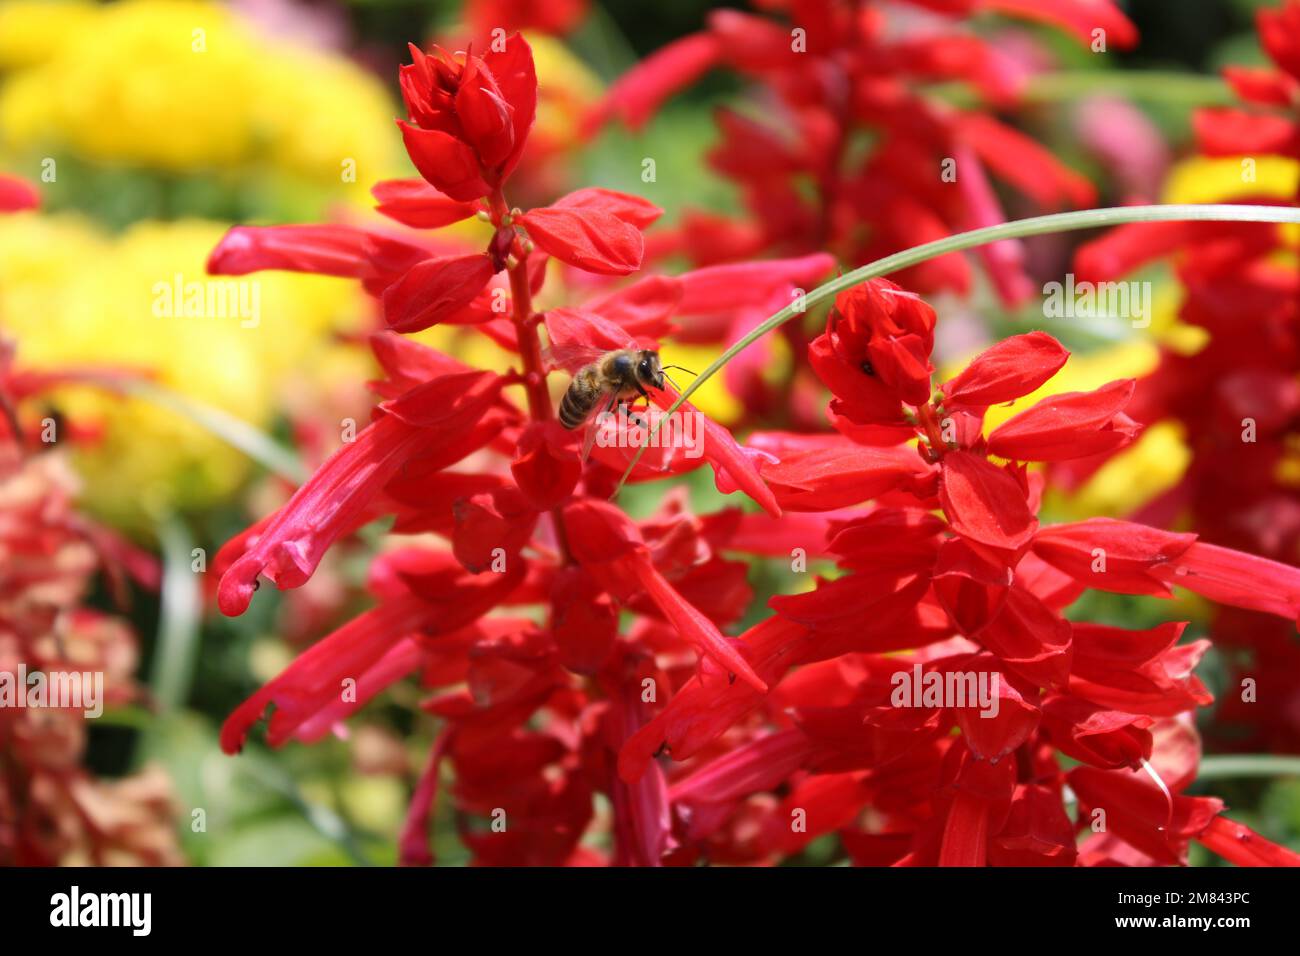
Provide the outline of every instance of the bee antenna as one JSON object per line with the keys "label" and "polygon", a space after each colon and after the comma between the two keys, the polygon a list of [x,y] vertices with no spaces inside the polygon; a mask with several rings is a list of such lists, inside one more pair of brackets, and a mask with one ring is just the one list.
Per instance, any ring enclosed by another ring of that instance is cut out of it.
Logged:
{"label": "bee antenna", "polygon": [[661,373],[666,380],[672,385],[674,389],[680,393],[681,389],[673,379],[661,368]]}
{"label": "bee antenna", "polygon": [[661,365],[661,369],[677,369],[692,375],[693,376],[698,375],[695,372],[679,365]]}

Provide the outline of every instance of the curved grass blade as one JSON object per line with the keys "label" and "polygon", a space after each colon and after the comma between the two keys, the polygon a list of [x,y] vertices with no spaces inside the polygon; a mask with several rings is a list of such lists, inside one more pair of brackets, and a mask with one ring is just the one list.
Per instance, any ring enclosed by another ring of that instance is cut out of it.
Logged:
{"label": "curved grass blade", "polygon": [[297,485],[306,480],[307,473],[302,463],[294,453],[254,426],[218,408],[196,401],[148,380],[118,383],[115,387],[134,396],[150,401],[188,419],[242,452],[270,471]]}

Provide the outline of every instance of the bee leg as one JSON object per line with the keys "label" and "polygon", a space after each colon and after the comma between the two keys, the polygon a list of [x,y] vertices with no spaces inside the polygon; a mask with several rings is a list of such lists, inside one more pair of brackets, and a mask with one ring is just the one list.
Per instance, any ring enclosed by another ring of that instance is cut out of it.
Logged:
{"label": "bee leg", "polygon": [[[648,411],[651,405],[650,396],[643,386],[639,382],[635,382],[634,385],[640,397],[645,400],[644,411]],[[644,418],[638,418],[638,424],[642,427],[646,427],[647,423]]]}

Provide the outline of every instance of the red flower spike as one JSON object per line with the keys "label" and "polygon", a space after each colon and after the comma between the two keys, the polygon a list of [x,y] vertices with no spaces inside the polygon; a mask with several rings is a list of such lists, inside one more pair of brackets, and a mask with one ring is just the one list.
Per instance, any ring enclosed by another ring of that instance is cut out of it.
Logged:
{"label": "red flower spike", "polygon": [[1028,461],[1060,461],[1112,452],[1131,443],[1137,435],[1138,425],[1122,413],[1132,397],[1136,382],[1131,379],[1109,383],[1092,392],[1063,393],[1046,398],[1008,420],[992,432],[987,440],[989,453],[1005,458]]}
{"label": "red flower spike", "polygon": [[434,229],[461,221],[474,215],[480,207],[474,203],[457,201],[443,194],[422,180],[410,179],[380,181],[370,191],[377,201],[376,211],[404,225],[418,229]]}
{"label": "red flower spike", "polygon": [[412,267],[396,282],[383,292],[384,318],[393,331],[408,333],[425,329],[447,318],[473,301],[497,270],[486,253],[462,256],[428,259]]}
{"label": "red flower spike", "polygon": [[979,354],[959,375],[941,386],[945,407],[969,406],[984,407],[1011,401],[1031,393],[1053,377],[1065,363],[1070,353],[1054,338],[1043,331],[1008,337]]}
{"label": "red flower spike", "polygon": [[644,251],[644,241],[639,228],[610,213],[599,209],[572,209],[546,207],[532,210],[518,218],[535,244],[553,257],[588,272],[604,275],[628,275],[640,268]]}

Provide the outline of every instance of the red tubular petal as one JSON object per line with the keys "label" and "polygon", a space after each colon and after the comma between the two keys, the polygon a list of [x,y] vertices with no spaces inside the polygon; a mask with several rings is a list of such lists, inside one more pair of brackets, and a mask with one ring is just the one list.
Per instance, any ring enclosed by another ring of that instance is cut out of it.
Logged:
{"label": "red tubular petal", "polygon": [[949,452],[943,459],[939,493],[940,501],[954,530],[968,540],[1001,551],[1017,551],[1031,541],[1038,526],[1037,520],[1030,510],[1023,489],[1012,476],[983,457],[964,451]]}
{"label": "red tubular petal", "polygon": [[1166,793],[1143,771],[1102,770],[1080,765],[1066,775],[1070,785],[1079,799],[1083,818],[1094,809],[1104,809],[1108,831],[1161,863],[1179,865],[1186,864],[1187,840],[1203,833],[1223,808],[1222,800],[1208,797],[1189,797]]}
{"label": "red tubular petal", "polygon": [[987,856],[989,806],[987,801],[974,794],[959,792],[954,799],[946,820],[938,865],[946,867],[976,867],[985,865]]}
{"label": "red tubular petal", "polygon": [[439,228],[465,219],[476,214],[479,208],[478,204],[458,201],[446,196],[421,179],[402,179],[379,182],[372,187],[371,192],[377,201],[376,211],[412,228],[423,229]]}
{"label": "red tubular petal", "polygon": [[649,276],[605,296],[588,302],[585,309],[618,325],[635,339],[662,339],[673,331],[671,319],[683,296],[682,283],[676,278],[664,276]]}
{"label": "red tubular petal", "polygon": [[1035,597],[1019,587],[1013,587],[1007,594],[1006,599],[996,617],[972,637],[998,656],[1009,669],[1038,685],[1064,684],[1069,676],[1072,656],[1071,625]]}
{"label": "red tubular petal", "polygon": [[218,590],[218,603],[223,615],[240,615],[249,605],[258,575],[264,573],[282,589],[298,587],[311,576],[328,546],[355,522],[370,501],[405,462],[422,450],[447,441],[461,427],[471,427],[499,391],[499,378],[484,371],[445,376],[388,405],[388,411],[330,457],[278,512],[244,554],[223,575]]}
{"label": "red tubular petal", "polygon": [[399,864],[403,866],[431,866],[434,861],[429,835],[429,824],[433,814],[442,760],[446,751],[447,736],[446,731],[438,737],[430,751],[429,759],[412,796],[398,841],[399,853]]}
{"label": "red tubular petal", "polygon": [[961,116],[957,122],[961,137],[969,143],[990,171],[1029,197],[1042,209],[1085,208],[1096,204],[1096,191],[1090,181],[1062,164],[1051,152],[1031,138],[985,114],[968,113]]}
{"label": "red tubular petal", "polygon": [[425,652],[416,640],[408,637],[403,639],[393,646],[377,661],[356,677],[355,696],[346,698],[340,693],[327,705],[299,726],[293,737],[302,743],[313,743],[325,737],[332,728],[359,710],[379,693],[417,669],[423,661]]}
{"label": "red tubular petal", "polygon": [[[745,682],[730,682],[711,665],[702,663],[700,673],[693,677],[673,696],[665,710],[628,740],[619,755],[618,773],[622,779],[631,781],[639,778],[656,754],[665,748],[677,761],[686,759],[714,740],[763,701],[764,695]],[[807,629],[774,615],[751,628],[737,640],[750,650],[750,656],[769,684],[775,684],[789,668],[800,661],[798,651],[810,640]]]}
{"label": "red tubular petal", "polygon": [[384,285],[418,262],[432,255],[429,248],[369,231],[338,225],[309,225],[305,226],[232,227],[210,254],[206,269],[212,275],[240,275],[263,270],[281,270],[379,281]]}
{"label": "red tubular petal", "polygon": [[[700,440],[702,455],[715,470],[715,484],[724,494],[736,489],[743,491],[775,518],[781,516],[781,509],[773,492],[762,478],[750,452],[738,443],[726,428],[714,422],[686,401],[679,408],[676,414],[697,416],[702,425],[704,434]],[[663,390],[652,390],[651,398],[660,408],[667,409],[677,397],[670,385]]]}
{"label": "red tubular petal", "polygon": [[667,44],[645,58],[615,82],[586,124],[589,131],[617,113],[632,129],[638,129],[650,119],[664,101],[674,93],[690,85],[720,60],[722,52],[719,40],[708,32],[689,35]]}
{"label": "red tubular petal", "polygon": [[635,227],[643,230],[662,216],[663,210],[647,200],[637,196],[604,188],[590,187],[574,191],[555,201],[549,208],[561,208],[581,211],[586,210],[606,213]]}
{"label": "red tubular petal", "polygon": [[422,129],[398,120],[406,149],[415,167],[429,183],[455,201],[469,202],[487,195],[491,190],[482,177],[479,161],[471,147],[446,132]]}
{"label": "red tubular petal", "polygon": [[1294,156],[1300,148],[1300,139],[1294,123],[1289,117],[1268,115],[1228,108],[1198,110],[1193,115],[1193,128],[1197,145],[1203,154],[1218,157],[1237,156],[1245,153]]}
{"label": "red tubular petal", "polygon": [[761,693],[766,692],[767,685],[733,645],[708,618],[682,597],[654,566],[647,553],[637,552],[625,559],[647,594],[682,637],[710,656],[730,673],[743,680]]}
{"label": "red tubular petal", "polygon": [[1294,77],[1271,69],[1234,66],[1228,66],[1223,69],[1223,76],[1240,98],[1251,102],[1273,106],[1290,107],[1297,90],[1298,85]]}
{"label": "red tubular petal", "polygon": [[1300,569],[1249,554],[1197,541],[1174,557],[1153,567],[1152,574],[1161,581],[1191,590],[1217,603],[1259,611],[1296,621],[1300,614]]}
{"label": "red tubular petal", "polygon": [[761,464],[760,473],[772,488],[781,507],[794,511],[828,511],[862,502],[904,485],[931,471],[912,449],[904,447],[871,448],[845,442],[838,446],[804,449],[782,453],[778,462]]}
{"label": "red tubular petal", "polygon": [[542,511],[555,507],[571,495],[581,475],[582,465],[576,447],[576,437],[555,422],[532,423],[519,439],[516,457],[510,467],[520,490],[537,510]]}
{"label": "red tubular petal", "polygon": [[1116,450],[1132,442],[1137,433],[1137,425],[1121,413],[1133,395],[1136,381],[1129,379],[1110,383],[1090,392],[1063,393],[1046,398],[1013,417],[990,434],[987,447],[991,454],[1010,459],[1034,461],[1062,461]]}
{"label": "red tubular petal", "polygon": [[384,291],[383,300],[385,319],[392,330],[405,333],[418,331],[436,324],[472,302],[496,272],[491,260],[485,253],[464,256],[428,259],[417,264]]}
{"label": "red tubular petal", "polygon": [[531,538],[538,512],[529,506],[522,495],[514,488],[505,487],[494,491],[458,500],[453,504],[454,528],[452,542],[455,556],[467,570],[477,573],[492,569],[497,558],[504,554],[512,561]]}
{"label": "red tubular petal", "polygon": [[726,753],[672,785],[669,792],[672,803],[724,803],[743,798],[753,793],[774,789],[799,767],[813,749],[812,743],[801,730],[793,729],[768,734]]}
{"label": "red tubular petal", "polygon": [[1065,363],[1070,353],[1052,336],[1042,331],[1008,337],[976,356],[960,374],[942,386],[946,406],[988,406],[1010,401],[1031,393],[1054,376]]}
{"label": "red tubular petal", "polygon": [[1239,866],[1300,867],[1300,855],[1264,838],[1247,826],[1219,815],[1212,820],[1209,825],[1196,839],[1207,848]]}
{"label": "red tubular petal", "polygon": [[1109,0],[980,0],[982,6],[986,9],[1007,15],[1056,26],[1074,34],[1083,45],[1090,46],[1094,41],[1094,30],[1104,30],[1106,43],[1120,49],[1131,49],[1138,41],[1137,27]]}
{"label": "red tubular petal", "polygon": [[273,747],[285,743],[308,719],[339,701],[344,689],[343,680],[360,678],[404,637],[429,624],[438,610],[412,596],[387,602],[353,619],[309,648],[276,677],[238,707],[224,722],[221,732],[221,747],[227,753],[236,753],[242,748],[249,729],[261,718],[268,704],[275,703],[276,709],[270,719],[268,741]]}
{"label": "red tubular petal", "polygon": [[1033,551],[1041,558],[1090,588],[1118,593],[1147,594],[1168,597],[1170,593],[1155,569],[1175,560],[1193,545],[1197,535],[1167,532],[1136,523],[1104,518],[1096,518],[1078,522],[1050,526],[1040,530],[1034,540]]}
{"label": "red tubular petal", "polygon": [[644,240],[638,228],[610,213],[590,208],[572,209],[546,207],[532,210],[518,218],[518,222],[526,228],[529,236],[537,246],[555,258],[589,272],[605,275],[627,275],[640,268],[644,251]]}
{"label": "red tubular petal", "polygon": [[834,257],[824,253],[815,253],[804,257],[717,265],[694,270],[679,276],[683,291],[679,312],[684,315],[705,315],[727,312],[746,306],[767,306],[775,294],[789,287],[809,289],[821,278],[829,274],[835,267]]}
{"label": "red tubular petal", "polygon": [[482,61],[472,57],[467,62],[465,73],[455,96],[455,114],[460,123],[467,141],[477,153],[485,167],[493,168],[504,162],[513,150],[514,142],[513,109],[501,96],[489,71],[482,69]]}
{"label": "red tubular petal", "polygon": [[[672,821],[668,788],[663,771],[654,765],[639,780],[630,783],[614,777],[611,788],[611,797],[614,809],[614,828],[618,844],[618,862],[623,865],[660,867],[663,856],[677,846],[672,834]],[[640,700],[640,683],[628,678],[613,695],[610,717],[614,747],[619,748],[645,724],[645,704]]]}
{"label": "red tubular petal", "polygon": [[508,37],[502,49],[490,49],[482,58],[494,78],[501,96],[510,108],[513,127],[513,147],[499,168],[500,174],[503,178],[509,175],[515,167],[524,149],[536,115],[538,95],[538,84],[532,51],[526,40],[517,32]]}

